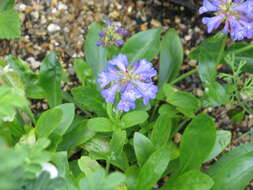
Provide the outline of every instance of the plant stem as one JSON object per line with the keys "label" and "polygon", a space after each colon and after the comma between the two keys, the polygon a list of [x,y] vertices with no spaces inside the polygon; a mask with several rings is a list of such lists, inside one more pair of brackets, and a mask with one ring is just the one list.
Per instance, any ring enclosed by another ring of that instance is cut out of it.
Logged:
{"label": "plant stem", "polygon": [[151,122],[154,118],[156,112],[159,106],[159,101],[157,101],[154,108],[153,109],[150,119]]}
{"label": "plant stem", "polygon": [[109,173],[110,166],[110,162],[108,158],[106,161],[106,172]]}
{"label": "plant stem", "polygon": [[178,126],[177,125],[174,131],[173,130],[171,137],[174,137],[177,133],[189,120],[189,118],[185,118]]}
{"label": "plant stem", "polygon": [[197,68],[194,69],[189,71],[181,75],[177,78],[171,82],[171,84],[175,84],[189,76],[196,73],[198,70]]}
{"label": "plant stem", "polygon": [[245,104],[242,100],[241,102],[241,97],[239,92],[237,89],[236,93],[236,97],[239,104],[243,109],[251,115],[253,115],[253,110],[246,105],[248,104]]}
{"label": "plant stem", "polygon": [[249,131],[243,134],[235,140],[238,141],[244,138],[245,136],[250,135],[250,137],[253,133],[253,130],[249,130]]}
{"label": "plant stem", "polygon": [[238,53],[239,53],[252,49],[253,49],[253,44],[249,45],[245,47],[241,48],[237,50],[235,50],[236,55]]}

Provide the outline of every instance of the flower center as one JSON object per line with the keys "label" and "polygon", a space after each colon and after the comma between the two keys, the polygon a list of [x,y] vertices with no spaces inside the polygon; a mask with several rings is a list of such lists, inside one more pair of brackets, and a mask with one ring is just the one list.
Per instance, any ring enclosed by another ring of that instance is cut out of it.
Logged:
{"label": "flower center", "polygon": [[122,77],[121,82],[126,82],[131,81],[138,80],[141,78],[137,75],[133,74],[133,70],[129,69],[128,68],[125,72],[121,71],[120,73],[119,71],[119,75],[123,76],[123,79]]}
{"label": "flower center", "polygon": [[232,9],[232,8],[237,6],[238,4],[239,3],[235,3],[230,0],[224,0],[221,5],[219,13],[220,11],[221,14],[225,14],[227,18],[228,17],[233,16],[239,19],[240,17],[239,13],[237,13],[239,12]]}

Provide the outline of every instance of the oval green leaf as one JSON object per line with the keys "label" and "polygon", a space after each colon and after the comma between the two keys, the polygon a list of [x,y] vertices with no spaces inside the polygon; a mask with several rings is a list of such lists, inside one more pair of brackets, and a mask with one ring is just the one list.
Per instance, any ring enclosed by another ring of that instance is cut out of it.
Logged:
{"label": "oval green leaf", "polygon": [[160,59],[159,76],[159,86],[161,86],[165,83],[172,80],[177,76],[181,66],[183,62],[183,49],[181,41],[175,29],[170,29],[165,35],[162,40],[161,43]]}
{"label": "oval green leaf", "polygon": [[155,148],[151,141],[145,136],[143,134],[136,132],[135,132],[133,141],[134,147],[135,152],[136,156],[139,166],[143,165],[145,162],[149,157],[155,150]]}
{"label": "oval green leaf", "polygon": [[138,61],[143,58],[145,58],[149,61],[150,61],[158,54],[160,46],[160,38],[161,28],[157,28],[159,29],[152,29],[142,32],[140,32],[131,37],[125,44],[122,49],[121,53],[125,54],[128,56],[129,62],[134,62]]}
{"label": "oval green leaf", "polygon": [[123,124],[123,128],[127,128],[132,127],[136,125],[140,124],[144,122],[148,119],[148,115],[147,112],[143,111],[134,111],[127,113],[124,115],[123,114],[122,120]]}
{"label": "oval green leaf", "polygon": [[153,185],[157,183],[157,182],[162,176],[167,167],[170,160],[170,149],[167,147],[169,146],[163,146],[153,153],[145,163],[140,170],[140,172],[137,179],[137,188],[135,189],[142,190],[151,190]]}
{"label": "oval green leaf", "polygon": [[85,45],[84,50],[87,63],[88,63],[93,71],[95,78],[96,78],[98,73],[104,70],[106,63],[106,49],[102,47],[98,47],[96,44],[100,37],[99,38],[99,33],[102,29],[102,26],[95,22],[89,26],[89,27],[87,35],[85,42]]}
{"label": "oval green leaf", "polygon": [[194,169],[199,169],[200,166],[210,153],[211,152],[213,148],[215,143],[216,135],[215,123],[211,117],[206,114],[201,114],[192,120],[192,121],[187,127],[182,137],[182,138],[180,146],[180,168],[177,172],[181,174],[186,171]]}
{"label": "oval green leaf", "polygon": [[89,129],[97,132],[111,132],[112,130],[113,123],[108,119],[104,117],[98,117],[90,119],[89,118],[87,125]]}

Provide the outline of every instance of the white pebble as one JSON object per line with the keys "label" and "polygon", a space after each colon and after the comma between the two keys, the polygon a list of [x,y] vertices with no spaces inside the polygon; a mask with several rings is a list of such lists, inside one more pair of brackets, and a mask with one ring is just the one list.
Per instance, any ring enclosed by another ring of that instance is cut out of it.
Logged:
{"label": "white pebble", "polygon": [[61,29],[59,25],[55,24],[49,24],[47,28],[48,31],[51,32],[55,32],[60,30]]}
{"label": "white pebble", "polygon": [[53,14],[57,13],[57,9],[55,8],[53,8],[52,11]]}
{"label": "white pebble", "polygon": [[16,8],[20,11],[25,11],[26,7],[26,5],[25,4],[21,4]]}
{"label": "white pebble", "polygon": [[60,2],[59,1],[58,8],[60,10],[65,10],[69,8],[64,4],[65,3]]}

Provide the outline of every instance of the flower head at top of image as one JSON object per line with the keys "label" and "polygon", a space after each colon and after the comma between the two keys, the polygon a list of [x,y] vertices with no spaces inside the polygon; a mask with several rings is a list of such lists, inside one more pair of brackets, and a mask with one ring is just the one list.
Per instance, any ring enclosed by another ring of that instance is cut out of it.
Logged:
{"label": "flower head at top of image", "polygon": [[[113,103],[111,104],[117,103],[117,109],[121,111],[127,112],[136,107],[135,102],[138,99],[143,98],[143,102],[145,105],[148,104],[149,100],[155,98],[158,91],[158,87],[153,83],[152,78],[157,75],[157,71],[153,68],[152,64],[145,59],[141,59],[140,61],[133,63],[129,63],[127,56],[123,54],[119,54],[109,61],[105,72],[100,72],[99,75],[98,82],[103,90],[102,91],[102,95],[105,99],[107,103]],[[120,94],[120,98],[118,102],[115,102],[117,94]]]}
{"label": "flower head at top of image", "polygon": [[253,0],[203,0],[203,6],[199,10],[200,14],[206,13],[213,12],[215,16],[211,17],[204,17],[202,20],[203,23],[207,25],[209,33],[218,28],[222,24],[224,23],[223,33],[230,33],[231,37],[235,40],[241,40],[245,38],[249,39],[253,37]]}
{"label": "flower head at top of image", "polygon": [[115,46],[119,47],[123,45],[124,43],[124,36],[125,38],[128,34],[128,31],[116,26],[116,25],[112,23],[110,19],[106,19],[105,21],[106,27],[100,32],[99,33],[100,38],[97,42],[97,46],[102,46],[107,48],[114,45]]}

